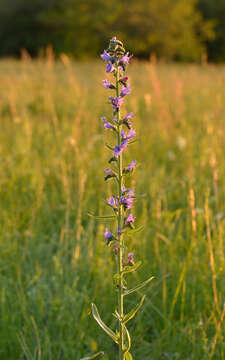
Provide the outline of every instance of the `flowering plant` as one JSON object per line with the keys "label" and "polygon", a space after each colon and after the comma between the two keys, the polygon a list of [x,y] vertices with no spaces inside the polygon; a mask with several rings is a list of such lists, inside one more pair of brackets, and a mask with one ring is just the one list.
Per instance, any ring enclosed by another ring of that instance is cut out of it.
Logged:
{"label": "flowering plant", "polygon": [[[128,274],[133,272],[141,265],[141,261],[135,262],[134,257],[134,253],[129,250],[125,240],[126,235],[139,231],[143,227],[135,228],[135,218],[132,213],[132,209],[135,199],[134,190],[126,188],[126,176],[133,173],[136,167],[136,160],[131,161],[129,165],[123,166],[123,152],[133,141],[136,134],[131,121],[133,117],[133,112],[129,113],[125,116],[121,116],[121,107],[125,98],[131,91],[127,76],[124,75],[132,56],[125,52],[122,42],[113,37],[110,41],[108,49],[104,51],[101,56],[102,60],[106,62],[106,72],[112,74],[114,78],[114,84],[107,80],[103,80],[103,86],[108,90],[114,90],[114,96],[109,97],[113,112],[113,119],[109,121],[104,117],[101,118],[105,129],[114,132],[117,142],[113,147],[108,146],[112,154],[109,160],[110,168],[105,169],[105,180],[113,179],[116,181],[118,190],[116,194],[107,199],[107,203],[111,208],[113,212],[113,217],[116,221],[116,230],[114,233],[106,227],[104,237],[107,245],[112,247],[115,257],[117,270],[114,276],[115,288],[117,292],[117,308],[113,314],[118,322],[118,328],[115,332],[108,327],[102,320],[95,304],[92,304],[92,312],[93,316],[100,326],[113,340],[118,345],[119,351],[119,360],[132,360],[132,356],[130,352],[131,344],[131,340],[129,332],[126,325],[129,320],[133,318],[142,305],[144,300],[145,296],[142,297],[139,304],[125,315],[124,308],[124,298],[129,295],[141,289],[151,281],[152,277],[130,289],[127,289],[125,277]],[[84,359],[93,359],[103,354],[102,352]]]}

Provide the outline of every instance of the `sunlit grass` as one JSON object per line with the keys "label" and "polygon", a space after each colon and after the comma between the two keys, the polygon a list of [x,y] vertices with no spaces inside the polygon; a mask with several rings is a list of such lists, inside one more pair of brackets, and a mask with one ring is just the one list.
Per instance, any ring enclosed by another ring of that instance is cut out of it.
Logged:
{"label": "sunlit grass", "polygon": [[[110,325],[114,302],[111,283],[112,256],[103,239],[104,224],[89,217],[88,212],[99,214],[111,213],[102,200],[110,193],[110,184],[104,185],[104,170],[108,152],[103,149],[105,137],[99,117],[105,114],[110,115],[101,81],[105,77],[101,63],[72,63],[65,56],[56,64],[50,59],[35,62],[6,60],[0,63],[1,90],[0,107],[0,286],[0,358],[4,360],[32,359],[47,360],[76,359],[98,350],[105,350],[108,355],[104,359],[115,359],[115,348],[89,315],[90,302],[94,300],[103,315],[104,321]],[[135,176],[135,187],[139,196],[135,207],[138,223],[145,226],[144,232],[136,235],[134,252],[144,260],[141,273],[136,274],[135,282],[153,274],[156,278],[145,292],[148,296],[143,309],[129,326],[134,342],[134,360],[186,359],[191,360],[225,359],[225,347],[223,315],[224,294],[225,182],[225,90],[225,67],[186,65],[152,65],[148,63],[133,63],[130,69],[132,87],[136,91],[127,98],[126,111],[134,111],[139,141],[132,146],[128,160],[135,159],[140,163]],[[133,298],[129,306],[136,304]]]}

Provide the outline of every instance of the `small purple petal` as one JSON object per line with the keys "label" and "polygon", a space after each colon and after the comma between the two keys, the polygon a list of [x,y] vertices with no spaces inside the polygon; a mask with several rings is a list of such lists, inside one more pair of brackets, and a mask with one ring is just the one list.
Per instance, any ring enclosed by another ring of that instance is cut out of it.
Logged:
{"label": "small purple petal", "polygon": [[118,199],[114,196],[113,196],[109,198],[108,197],[107,202],[110,206],[114,207],[118,206]]}
{"label": "small purple petal", "polygon": [[111,102],[114,109],[114,110],[118,110],[118,109],[122,104],[124,100],[123,98],[119,96],[120,97],[114,97],[116,98],[110,97],[109,98],[109,99]]}
{"label": "small purple petal", "polygon": [[131,208],[133,204],[134,198],[130,196],[124,197],[126,196],[122,196],[121,198],[120,196],[120,203],[123,204],[123,205],[125,209],[129,209]]}
{"label": "small purple petal", "polygon": [[119,78],[119,82],[124,83],[124,84],[128,81],[128,77],[124,77],[120,79]]}
{"label": "small purple petal", "polygon": [[109,239],[113,238],[113,234],[107,229],[109,228],[106,228],[104,233],[104,237],[107,239]]}
{"label": "small purple petal", "polygon": [[108,62],[106,68],[106,72],[108,73],[112,72],[115,68],[115,66],[110,62]]}
{"label": "small purple petal", "polygon": [[122,194],[125,194],[127,190],[128,189],[124,186],[123,185],[121,191],[122,189]]}
{"label": "small purple petal", "polygon": [[134,254],[135,253],[132,252],[128,253],[128,259],[127,257],[128,263],[133,264],[134,264]]}
{"label": "small purple petal", "polygon": [[133,112],[129,113],[123,118],[123,121],[131,120],[133,117]]}
{"label": "small purple petal", "polygon": [[122,85],[122,90],[120,94],[121,97],[123,97],[131,93],[130,85],[128,83],[127,87],[123,86]]}
{"label": "small purple petal", "polygon": [[116,245],[115,244],[113,248],[116,253],[117,253],[119,249],[120,248]]}
{"label": "small purple petal", "polygon": [[101,121],[102,120],[104,124],[104,128],[107,129],[114,129],[114,126],[110,123],[107,121],[105,117],[101,117]]}
{"label": "small purple petal", "polygon": [[103,171],[107,174],[113,174],[112,170],[109,168],[108,168]]}
{"label": "small purple petal", "polygon": [[123,141],[121,145],[117,145],[114,149],[114,153],[115,157],[117,157],[121,155],[124,150],[128,145],[128,141],[124,140],[126,141]]}
{"label": "small purple petal", "polygon": [[129,57],[129,52],[128,52],[120,59],[120,63],[125,64],[123,65],[128,65],[130,61],[131,57],[132,59],[132,55],[130,56]]}
{"label": "small purple petal", "polygon": [[113,85],[107,80],[102,80],[103,82],[103,86],[107,89],[114,89],[115,88],[114,85]]}
{"label": "small purple petal", "polygon": [[127,135],[123,129],[120,134],[122,138],[122,141],[126,141],[131,139],[136,136],[135,130],[131,129],[128,133]]}
{"label": "small purple petal", "polygon": [[135,130],[131,129],[128,133],[126,139],[127,140],[134,138],[136,134]]}
{"label": "small purple petal", "polygon": [[136,166],[136,160],[134,160],[127,166],[126,170],[129,171],[134,170]]}
{"label": "small purple petal", "polygon": [[134,190],[132,189],[128,190],[127,191],[127,195],[132,196],[134,196]]}
{"label": "small purple petal", "polygon": [[103,61],[110,61],[111,60],[111,56],[108,54],[106,50],[104,50],[103,54],[100,55]]}
{"label": "small purple petal", "polygon": [[128,224],[133,223],[135,220],[131,212],[127,218],[126,218],[125,222]]}

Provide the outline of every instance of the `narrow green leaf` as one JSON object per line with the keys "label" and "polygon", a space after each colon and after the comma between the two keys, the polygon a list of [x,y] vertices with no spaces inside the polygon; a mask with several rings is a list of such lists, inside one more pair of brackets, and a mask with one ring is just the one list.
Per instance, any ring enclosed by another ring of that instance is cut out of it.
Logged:
{"label": "narrow green leaf", "polygon": [[130,352],[126,352],[125,355],[125,360],[133,360],[133,358]]}
{"label": "narrow green leaf", "polygon": [[133,272],[140,266],[142,262],[140,261],[139,261],[133,265],[129,266],[125,266],[121,274],[125,275],[124,274]]}
{"label": "narrow green leaf", "polygon": [[94,355],[85,357],[79,360],[90,360],[95,359],[100,356],[103,356],[104,354],[104,352],[99,352],[95,354]]}
{"label": "narrow green leaf", "polygon": [[106,142],[105,145],[108,149],[113,150],[114,150],[114,148],[108,144]]}
{"label": "narrow green leaf", "polygon": [[102,329],[114,340],[114,342],[118,344],[118,338],[114,332],[107,326],[105,324],[100,317],[98,310],[95,304],[92,303],[92,314],[94,318]]}
{"label": "narrow green leaf", "polygon": [[114,311],[116,312],[112,314],[115,318],[121,322],[122,322],[122,319],[120,315],[117,310]]}
{"label": "narrow green leaf", "polygon": [[136,139],[131,141],[128,143],[130,144],[134,143],[140,140],[138,139]]}
{"label": "narrow green leaf", "polygon": [[144,228],[144,226],[140,226],[131,230],[127,231],[127,235],[131,235],[138,232],[142,231]]}
{"label": "narrow green leaf", "polygon": [[113,219],[117,216],[113,215],[99,216],[91,214],[92,213],[88,213],[88,216],[93,217],[97,219]]}
{"label": "narrow green leaf", "polygon": [[138,311],[141,307],[144,301],[145,297],[145,294],[141,299],[140,303],[127,314],[123,317],[123,321],[124,325],[126,323],[135,316]]}
{"label": "narrow green leaf", "polygon": [[125,355],[128,351],[129,352],[131,345],[131,340],[129,332],[126,326],[124,325],[125,332],[126,336],[127,340],[126,338],[127,342],[127,347],[125,351]]}
{"label": "narrow green leaf", "polygon": [[124,295],[128,295],[139,290],[145,286],[155,278],[153,276],[151,277],[142,283],[129,290],[126,290],[124,293]]}

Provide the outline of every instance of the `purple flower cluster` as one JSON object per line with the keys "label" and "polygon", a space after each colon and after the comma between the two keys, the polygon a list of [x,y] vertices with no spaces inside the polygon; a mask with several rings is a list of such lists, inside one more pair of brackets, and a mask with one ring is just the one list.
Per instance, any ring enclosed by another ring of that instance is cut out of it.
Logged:
{"label": "purple flower cluster", "polygon": [[103,86],[107,89],[115,89],[115,86],[112,84],[107,80],[102,80],[103,84]]}
{"label": "purple flower cluster", "polygon": [[119,107],[122,105],[124,100],[123,97],[119,96],[120,97],[109,97],[109,99],[111,102],[112,106],[115,111],[118,111]]}
{"label": "purple flower cluster", "polygon": [[127,264],[134,265],[134,254],[135,253],[132,252],[128,253],[127,261],[129,263]]}
{"label": "purple flower cluster", "polygon": [[135,171],[136,165],[136,160],[133,160],[128,166],[123,169],[123,173],[125,174],[133,171],[134,169]]}
{"label": "purple flower cluster", "polygon": [[128,141],[126,140],[125,140],[120,144],[122,145],[119,145],[115,146],[114,151],[114,156],[117,157],[121,155],[124,150],[128,145]]}
{"label": "purple flower cluster", "polygon": [[117,209],[119,203],[118,198],[113,195],[113,196],[107,199],[108,206],[109,204],[112,208]]}
{"label": "purple flower cluster", "polygon": [[[130,63],[131,55],[123,49],[122,44],[114,37],[110,42],[108,50],[105,50],[101,56],[102,60],[106,62],[106,73],[112,73],[116,79],[116,86],[106,79],[103,80],[103,86],[107,89],[116,90],[116,95],[108,97],[112,106],[114,118],[112,122],[107,121],[105,117],[100,118],[104,124],[104,129],[111,129],[115,131],[119,138],[119,142],[116,146],[112,147],[113,153],[113,157],[110,158],[109,163],[114,161],[119,163],[118,159],[129,144],[130,140],[136,136],[136,133],[132,126],[133,111],[122,117],[120,113],[122,105],[126,96],[130,94],[131,90],[128,77],[124,75],[127,65]],[[107,199],[107,204],[118,214],[120,207],[124,212],[123,226],[117,229],[117,236],[120,237],[126,227],[134,228],[135,218],[131,212],[125,215],[126,212],[132,208],[134,201],[134,190],[128,189],[124,186],[121,187],[121,196],[112,196]],[[136,168],[136,160],[132,160],[122,171],[122,177]],[[116,175],[116,172],[109,168],[104,171],[106,175],[105,179],[112,177],[119,179],[119,175]],[[112,233],[106,227],[104,234],[105,239],[109,242],[116,239]],[[134,263],[134,253],[128,253],[127,263],[131,265]],[[115,254],[118,253],[119,248],[116,244],[114,247]],[[124,129],[121,130],[122,125],[128,129],[127,133]],[[125,183],[123,179],[121,183]]]}
{"label": "purple flower cluster", "polygon": [[[108,73],[116,71],[116,67],[118,67],[118,70],[121,71],[125,70],[125,67],[129,64],[132,57],[128,52],[121,57],[113,56],[111,56],[105,49],[104,52],[100,55],[102,59],[102,60],[107,62],[106,68],[106,72]],[[116,41],[116,37],[112,38],[112,41]]]}
{"label": "purple flower cluster", "polygon": [[121,91],[120,96],[123,97],[130,94],[131,92],[130,85],[129,84],[125,87],[126,86],[122,86],[122,90]]}
{"label": "purple flower cluster", "polygon": [[114,129],[114,127],[111,123],[107,121],[105,117],[101,117],[101,121],[102,120],[104,124],[104,128],[107,129]]}
{"label": "purple flower cluster", "polygon": [[134,197],[129,195],[129,194],[126,196],[121,196],[120,199],[120,204],[122,204],[124,208],[124,210],[129,209],[131,209],[133,205],[134,199]]}
{"label": "purple flower cluster", "polygon": [[132,213],[130,213],[127,217],[126,216],[124,220],[125,224],[125,225],[129,225],[130,226],[134,223],[135,219]]}

